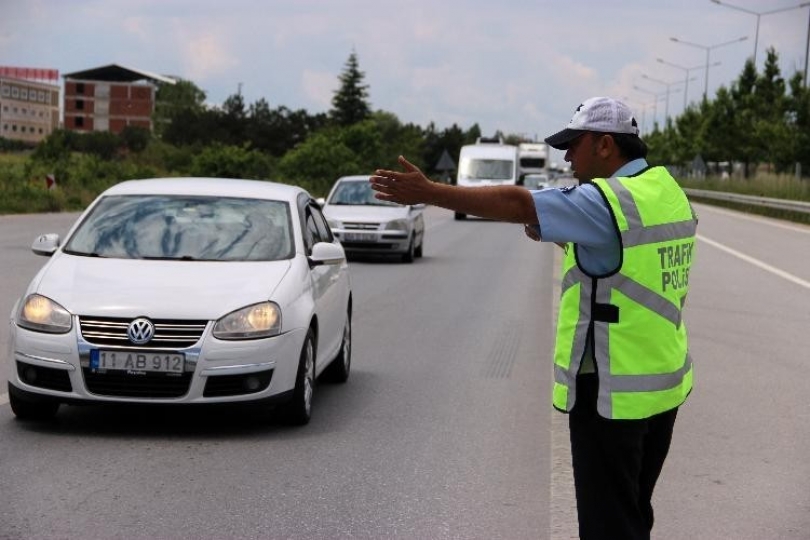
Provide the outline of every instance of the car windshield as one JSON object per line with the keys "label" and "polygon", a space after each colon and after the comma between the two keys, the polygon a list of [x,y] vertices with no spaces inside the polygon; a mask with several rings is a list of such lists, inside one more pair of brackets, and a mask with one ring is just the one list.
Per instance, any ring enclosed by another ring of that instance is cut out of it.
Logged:
{"label": "car windshield", "polygon": [[512,178],[514,165],[514,161],[510,160],[488,159],[463,159],[460,164],[459,177],[474,180],[508,180]]}
{"label": "car windshield", "polygon": [[339,205],[358,205],[381,206],[400,206],[399,204],[387,201],[380,200],[375,198],[375,192],[367,180],[356,180],[339,182],[326,204]]}
{"label": "car windshield", "polygon": [[224,261],[266,261],[292,258],[294,247],[289,207],[286,202],[269,200],[178,195],[120,195],[103,197],[81,223],[66,245],[64,251],[70,254],[113,258]]}

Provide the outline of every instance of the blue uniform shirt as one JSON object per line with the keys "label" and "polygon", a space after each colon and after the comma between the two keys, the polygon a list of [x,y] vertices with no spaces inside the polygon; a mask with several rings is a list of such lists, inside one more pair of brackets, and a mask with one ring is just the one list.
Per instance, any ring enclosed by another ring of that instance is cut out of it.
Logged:
{"label": "blue uniform shirt", "polygon": [[[565,243],[572,242],[578,244],[580,265],[591,274],[602,275],[615,270],[620,262],[621,254],[621,245],[614,226],[608,206],[596,187],[591,184],[583,184],[578,186],[563,188],[549,188],[532,192],[539,223],[536,230],[545,242]],[[632,176],[648,167],[647,160],[640,158],[625,164],[612,175],[613,177]]]}

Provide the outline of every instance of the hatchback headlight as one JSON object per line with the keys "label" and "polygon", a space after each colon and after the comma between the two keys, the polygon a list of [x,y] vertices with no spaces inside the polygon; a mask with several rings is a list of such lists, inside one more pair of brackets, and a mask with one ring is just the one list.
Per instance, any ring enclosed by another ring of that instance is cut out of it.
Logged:
{"label": "hatchback headlight", "polygon": [[408,221],[404,219],[395,219],[397,220],[392,220],[387,223],[384,229],[388,231],[393,230],[407,232],[408,228]]}
{"label": "hatchback headlight", "polygon": [[58,334],[68,333],[72,327],[72,319],[71,315],[64,307],[44,296],[37,294],[32,294],[27,297],[20,308],[17,320],[17,324],[22,327],[34,331]]}
{"label": "hatchback headlight", "polygon": [[236,340],[264,338],[279,334],[281,329],[281,310],[277,304],[270,302],[262,302],[234,311],[218,320],[215,324],[213,330],[214,337],[225,340]]}

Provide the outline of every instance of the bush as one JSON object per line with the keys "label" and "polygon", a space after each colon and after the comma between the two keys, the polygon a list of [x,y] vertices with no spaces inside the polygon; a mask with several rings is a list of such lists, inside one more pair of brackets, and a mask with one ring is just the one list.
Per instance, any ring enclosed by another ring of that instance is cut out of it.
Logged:
{"label": "bush", "polygon": [[272,176],[272,159],[268,156],[255,150],[251,150],[246,146],[239,147],[233,146],[217,145],[205,148],[192,159],[190,170],[191,176],[208,177],[258,179],[266,179]]}

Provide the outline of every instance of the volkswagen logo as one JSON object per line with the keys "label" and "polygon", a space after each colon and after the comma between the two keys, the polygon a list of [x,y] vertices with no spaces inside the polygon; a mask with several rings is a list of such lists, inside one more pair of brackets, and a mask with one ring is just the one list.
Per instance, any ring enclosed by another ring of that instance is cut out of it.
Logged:
{"label": "volkswagen logo", "polygon": [[131,342],[137,345],[142,345],[150,341],[154,337],[155,329],[154,324],[149,320],[145,318],[139,318],[132,321],[127,328],[127,336]]}

